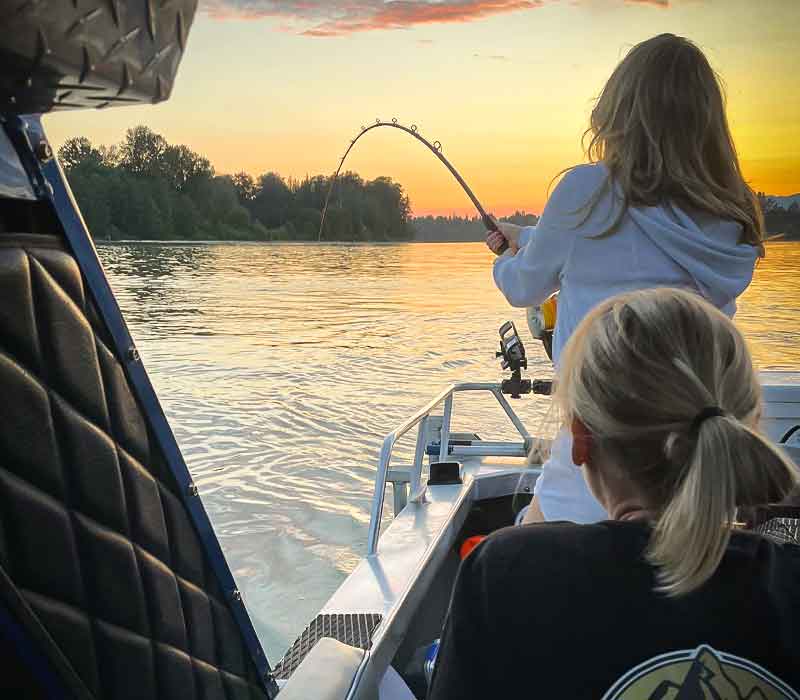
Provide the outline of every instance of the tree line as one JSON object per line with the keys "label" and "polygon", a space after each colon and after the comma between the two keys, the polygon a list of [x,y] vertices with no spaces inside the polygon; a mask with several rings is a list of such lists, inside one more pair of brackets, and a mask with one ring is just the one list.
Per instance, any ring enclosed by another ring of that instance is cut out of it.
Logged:
{"label": "tree line", "polygon": [[[129,129],[119,145],[95,146],[85,137],[70,138],[59,150],[59,157],[91,233],[99,239],[202,240],[317,240],[320,233],[321,214],[330,179],[320,175],[299,180],[285,179],[272,171],[255,178],[243,171],[232,175],[218,175],[208,159],[184,145],[173,145],[144,125]],[[425,241],[481,241],[487,235],[479,217],[431,216],[411,218],[411,204],[401,185],[384,176],[367,182],[355,173],[345,172],[336,183],[326,216],[322,239],[348,241],[399,241],[413,239]],[[784,208],[763,193],[759,193],[768,233],[800,240],[800,206],[796,203]],[[502,219],[521,225],[534,225],[538,217],[523,211]]]}
{"label": "tree line", "polygon": [[[415,233],[415,240],[422,241],[484,241],[487,234],[486,229],[481,218],[477,216],[428,216],[415,217],[412,221]],[[513,215],[500,218],[501,221],[513,223],[522,226],[534,226],[539,218],[533,214],[517,211]]]}
{"label": "tree line", "polygon": [[[208,159],[184,145],[173,145],[147,127],[138,126],[128,130],[121,143],[113,146],[95,146],[85,137],[70,138],[59,150],[58,155],[90,231],[98,239],[201,240],[316,240],[320,233],[321,214],[330,179],[324,176],[307,177],[301,180],[286,180],[276,173],[268,172],[257,178],[243,172],[232,175],[218,175]],[[409,200],[401,185],[383,176],[367,182],[355,173],[347,172],[337,182],[326,217],[322,240],[408,240],[412,235]]]}
{"label": "tree line", "polygon": [[[485,239],[486,231],[482,221],[479,217],[462,217],[454,216],[425,216],[412,219],[412,224],[415,230],[415,240],[426,241],[481,241]],[[764,215],[765,229],[770,239],[800,240],[800,205],[797,201],[784,205],[764,193],[758,193],[758,198]],[[517,210],[513,215],[499,219],[523,226],[534,226],[538,221],[538,216]]]}

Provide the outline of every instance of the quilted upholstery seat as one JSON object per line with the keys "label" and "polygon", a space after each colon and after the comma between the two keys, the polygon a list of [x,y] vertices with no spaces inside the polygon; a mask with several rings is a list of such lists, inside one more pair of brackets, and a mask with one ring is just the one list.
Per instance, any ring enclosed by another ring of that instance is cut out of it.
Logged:
{"label": "quilted upholstery seat", "polygon": [[86,296],[79,268],[55,237],[0,234],[0,584],[0,601],[12,608],[10,596],[27,615],[26,625],[44,632],[50,658],[61,658],[61,676],[70,675],[84,698],[173,698],[207,700],[251,700],[265,698],[252,663],[170,474],[150,435],[118,362]]}

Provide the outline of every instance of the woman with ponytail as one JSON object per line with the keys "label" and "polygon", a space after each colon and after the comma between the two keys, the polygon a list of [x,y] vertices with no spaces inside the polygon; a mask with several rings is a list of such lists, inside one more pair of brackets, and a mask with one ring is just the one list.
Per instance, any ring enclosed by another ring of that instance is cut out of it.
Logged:
{"label": "woman with ponytail", "polygon": [[672,288],[625,293],[602,303],[583,320],[564,349],[555,400],[572,439],[572,460],[581,467],[588,488],[607,511],[608,520],[597,524],[543,523],[505,529],[489,537],[461,564],[429,698],[553,698],[623,700],[800,698],[800,548],[737,529],[737,508],[780,502],[798,483],[797,468],[759,432],[761,388],[742,335],[725,315],[693,293]]}

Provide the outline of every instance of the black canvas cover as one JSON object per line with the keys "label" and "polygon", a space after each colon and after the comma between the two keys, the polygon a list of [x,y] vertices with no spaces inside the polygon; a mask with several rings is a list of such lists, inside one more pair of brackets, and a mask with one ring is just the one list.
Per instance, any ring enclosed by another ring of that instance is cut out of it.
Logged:
{"label": "black canvas cover", "polygon": [[[125,699],[250,700],[265,698],[256,671],[185,508],[174,479],[152,437],[87,294],[77,264],[55,236],[0,233],[0,608],[10,612],[42,646],[57,673],[76,697]],[[6,696],[0,676],[0,698]]]}

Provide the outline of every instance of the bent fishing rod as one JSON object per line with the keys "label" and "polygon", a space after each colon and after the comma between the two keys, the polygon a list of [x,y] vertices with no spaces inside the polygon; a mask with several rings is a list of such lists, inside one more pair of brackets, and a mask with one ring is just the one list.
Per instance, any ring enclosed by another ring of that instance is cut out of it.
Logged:
{"label": "bent fishing rod", "polygon": [[[491,232],[501,232],[495,220],[489,216],[478,199],[459,173],[442,152],[442,144],[438,141],[431,142],[419,133],[418,127],[413,124],[409,127],[401,124],[394,118],[388,123],[377,118],[375,123],[367,127],[362,126],[361,131],[351,142],[341,159],[335,173],[330,182],[324,203],[319,231],[318,240],[322,239],[325,219],[332,191],[346,159],[357,142],[368,132],[378,128],[387,127],[398,129],[410,135],[425,145],[445,166],[454,177],[470,199],[477,210],[486,229]],[[500,249],[498,254],[503,253],[508,247],[508,243],[504,242]]]}

